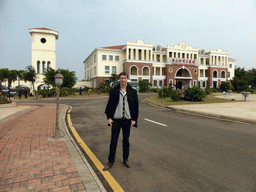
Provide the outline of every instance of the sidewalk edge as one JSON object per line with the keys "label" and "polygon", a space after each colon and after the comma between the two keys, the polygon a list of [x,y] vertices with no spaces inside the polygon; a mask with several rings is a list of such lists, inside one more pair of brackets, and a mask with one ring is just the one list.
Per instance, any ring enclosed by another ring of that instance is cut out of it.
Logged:
{"label": "sidewalk edge", "polygon": [[200,115],[202,116],[214,118],[222,120],[231,121],[239,123],[245,123],[252,124],[256,124],[256,121],[244,119],[245,118],[236,118],[228,116],[222,115],[216,115],[211,113],[201,112],[197,112],[192,110],[184,109],[180,109],[174,108],[176,107],[162,105],[154,103],[146,99],[144,101],[152,105],[159,106],[157,107],[162,107],[173,110],[179,112],[188,113],[194,115]]}

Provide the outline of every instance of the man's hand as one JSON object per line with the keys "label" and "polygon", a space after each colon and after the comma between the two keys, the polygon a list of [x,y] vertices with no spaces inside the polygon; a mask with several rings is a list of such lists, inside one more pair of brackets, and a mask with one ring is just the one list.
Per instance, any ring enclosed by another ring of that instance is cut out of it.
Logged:
{"label": "man's hand", "polygon": [[131,126],[134,126],[136,123],[136,121],[132,120],[131,121]]}
{"label": "man's hand", "polygon": [[112,126],[113,122],[113,121],[110,117],[108,120],[108,124]]}

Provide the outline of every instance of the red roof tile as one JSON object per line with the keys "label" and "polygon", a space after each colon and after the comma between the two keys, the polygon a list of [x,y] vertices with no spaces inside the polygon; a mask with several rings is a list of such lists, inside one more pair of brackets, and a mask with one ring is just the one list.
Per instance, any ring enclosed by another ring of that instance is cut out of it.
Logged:
{"label": "red roof tile", "polygon": [[121,49],[127,45],[118,45],[116,46],[103,47],[101,48],[110,49]]}

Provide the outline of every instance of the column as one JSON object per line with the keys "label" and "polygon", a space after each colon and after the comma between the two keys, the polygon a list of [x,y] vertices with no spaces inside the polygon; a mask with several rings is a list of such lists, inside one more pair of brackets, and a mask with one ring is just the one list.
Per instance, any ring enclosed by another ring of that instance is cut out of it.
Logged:
{"label": "column", "polygon": [[207,70],[203,69],[203,77],[207,77],[205,75],[205,71]]}
{"label": "column", "polygon": [[130,49],[126,48],[126,60],[130,59],[129,58],[129,50]]}
{"label": "column", "polygon": [[142,49],[141,50],[141,60],[145,60],[144,57],[145,59],[144,55],[144,51],[146,50]]}
{"label": "column", "polygon": [[160,62],[163,62],[163,56],[164,55],[160,54]]}
{"label": "column", "polygon": [[187,53],[183,53],[185,54],[185,59],[187,59]]}
{"label": "column", "polygon": [[148,62],[149,58],[149,50],[146,50],[146,59]]}
{"label": "column", "polygon": [[160,76],[162,76],[162,67],[160,67]]}
{"label": "column", "polygon": [[129,50],[131,50],[131,60],[134,60],[134,49],[133,48]]}
{"label": "column", "polygon": [[213,65],[215,65],[215,56],[213,56]]}
{"label": "column", "polygon": [[210,54],[209,61],[209,65],[212,65],[212,56]]}
{"label": "column", "polygon": [[206,58],[203,58],[203,63],[204,61],[203,65],[206,65]]}
{"label": "column", "polygon": [[135,49],[135,60],[138,60],[138,49]]}

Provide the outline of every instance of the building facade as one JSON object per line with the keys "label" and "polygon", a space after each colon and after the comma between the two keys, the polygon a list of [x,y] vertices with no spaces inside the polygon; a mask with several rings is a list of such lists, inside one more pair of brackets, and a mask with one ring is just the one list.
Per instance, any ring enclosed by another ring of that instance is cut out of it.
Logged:
{"label": "building facade", "polygon": [[130,81],[138,82],[142,80],[150,82],[155,87],[169,86],[170,82],[177,89],[183,89],[186,87],[199,86],[204,89],[208,86],[211,87],[218,88],[221,83],[229,81],[234,77],[235,64],[235,60],[229,57],[229,53],[221,49],[213,50],[211,49],[209,53],[202,49],[194,48],[186,43],[185,42],[172,46],[169,45],[165,48],[160,45],[156,45],[145,43],[141,40],[136,41],[138,42],[131,42],[127,41],[126,45],[122,45],[96,48],[84,61],[85,71],[85,79],[92,81],[92,87],[97,87],[106,79],[110,78],[113,73],[118,74],[123,71],[128,72]]}

